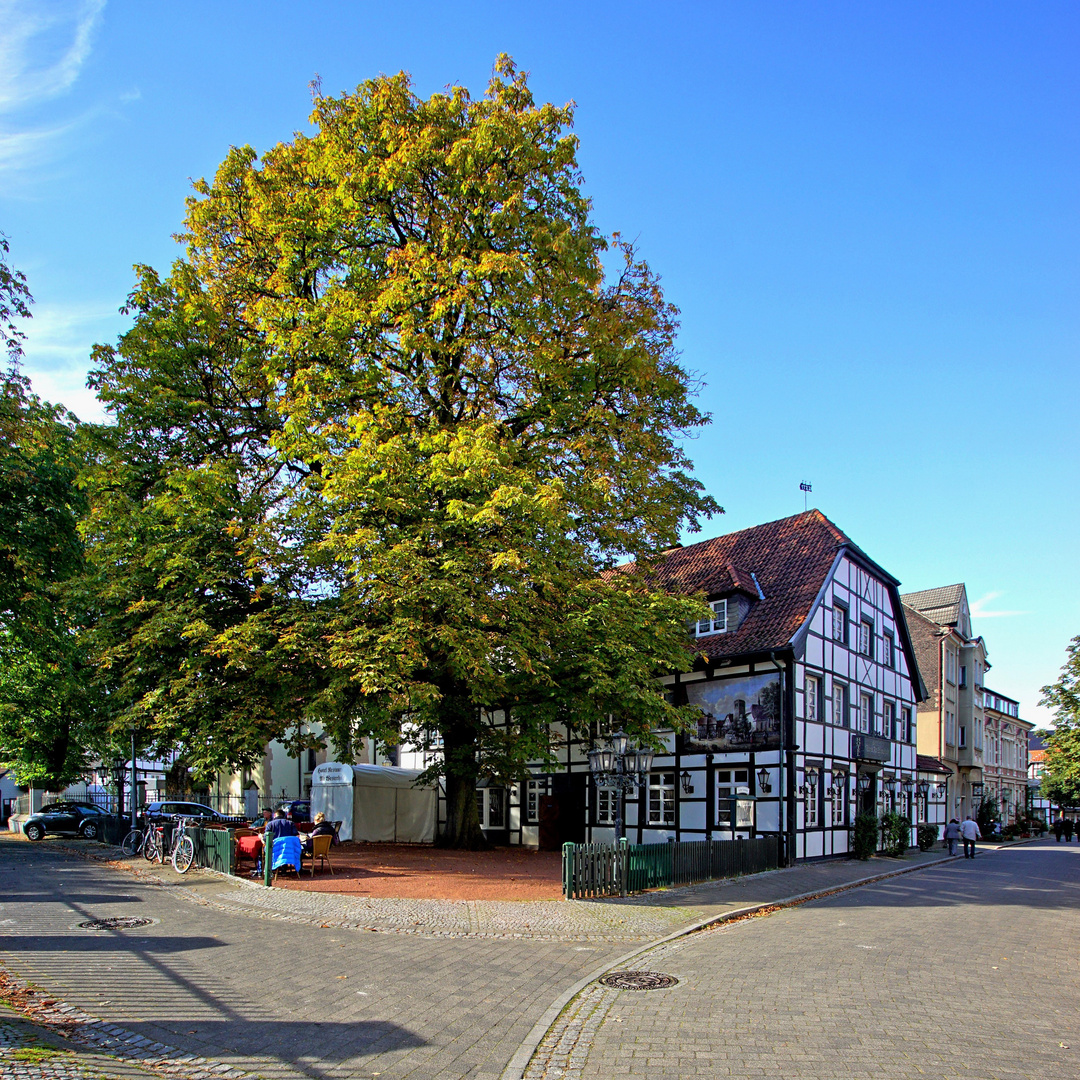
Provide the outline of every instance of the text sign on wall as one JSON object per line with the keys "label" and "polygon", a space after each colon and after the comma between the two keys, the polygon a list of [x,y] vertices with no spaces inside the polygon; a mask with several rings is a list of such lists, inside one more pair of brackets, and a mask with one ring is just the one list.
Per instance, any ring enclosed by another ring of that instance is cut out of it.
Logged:
{"label": "text sign on wall", "polygon": [[352,766],[347,764],[328,762],[317,765],[312,775],[312,785],[352,785],[354,777]]}
{"label": "text sign on wall", "polygon": [[891,755],[891,745],[888,739],[866,734],[852,734],[851,739],[851,755],[852,759],[870,761],[882,763],[888,761]]}

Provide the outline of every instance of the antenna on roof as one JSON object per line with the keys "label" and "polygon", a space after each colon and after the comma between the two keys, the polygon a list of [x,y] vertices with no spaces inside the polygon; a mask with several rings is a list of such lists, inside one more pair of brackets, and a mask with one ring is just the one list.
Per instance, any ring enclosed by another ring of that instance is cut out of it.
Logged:
{"label": "antenna on roof", "polygon": [[810,482],[804,482],[806,481],[800,483],[800,489],[804,494],[804,513],[808,508],[807,504],[808,498],[808,493],[812,491],[812,486]]}

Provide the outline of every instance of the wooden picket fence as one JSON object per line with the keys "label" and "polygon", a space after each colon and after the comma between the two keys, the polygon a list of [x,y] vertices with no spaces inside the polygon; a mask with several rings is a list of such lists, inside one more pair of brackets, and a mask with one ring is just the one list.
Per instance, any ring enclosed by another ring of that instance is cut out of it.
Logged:
{"label": "wooden picket fence", "polygon": [[566,899],[574,899],[626,895],[648,889],[690,884],[776,869],[779,865],[779,839],[776,835],[750,839],[675,842],[647,844],[611,843],[563,844],[563,880]]}

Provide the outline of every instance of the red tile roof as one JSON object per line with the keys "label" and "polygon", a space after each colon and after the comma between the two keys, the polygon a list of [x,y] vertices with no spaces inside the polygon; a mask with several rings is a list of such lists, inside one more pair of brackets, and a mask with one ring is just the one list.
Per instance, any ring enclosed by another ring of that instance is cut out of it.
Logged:
{"label": "red tile roof", "polygon": [[917,772],[922,772],[934,774],[945,775],[951,774],[953,771],[949,766],[937,759],[927,755],[917,754]]}
{"label": "red tile roof", "polygon": [[[737,590],[748,594],[753,602],[745,619],[733,632],[702,637],[695,643],[711,660],[785,648],[803,625],[840,549],[847,546],[858,552],[849,538],[817,509],[666,552],[653,572],[653,580],[663,588],[680,593],[704,592],[708,598]],[[764,597],[759,600],[754,578]]]}

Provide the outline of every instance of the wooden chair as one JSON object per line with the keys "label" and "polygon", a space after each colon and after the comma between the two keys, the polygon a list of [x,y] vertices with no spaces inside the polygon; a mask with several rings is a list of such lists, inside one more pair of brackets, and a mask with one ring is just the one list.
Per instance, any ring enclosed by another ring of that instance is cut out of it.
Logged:
{"label": "wooden chair", "polygon": [[315,860],[318,859],[329,868],[333,876],[334,872],[328,856],[333,839],[333,836],[327,834],[312,837],[311,870],[311,875],[314,876],[315,864]]}

